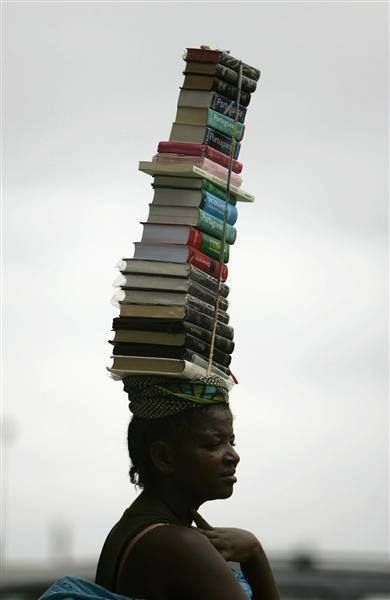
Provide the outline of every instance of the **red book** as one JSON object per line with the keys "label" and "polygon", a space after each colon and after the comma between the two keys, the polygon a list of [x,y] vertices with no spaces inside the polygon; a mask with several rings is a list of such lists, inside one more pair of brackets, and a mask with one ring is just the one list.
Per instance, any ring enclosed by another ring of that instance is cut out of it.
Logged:
{"label": "red book", "polygon": [[[220,276],[222,264],[218,261],[201,252],[197,248],[189,247],[190,252],[189,253],[188,261],[187,262],[217,278]],[[222,281],[226,281],[228,274],[228,267],[225,265],[223,265],[222,274]]]}
{"label": "red book", "polygon": [[[174,141],[164,141],[159,142],[157,151],[160,153],[171,153],[180,154],[188,156],[198,156],[205,157],[214,162],[223,166],[228,169],[230,160],[227,155],[207,145],[197,143]],[[237,160],[232,159],[232,171],[236,173],[241,173],[243,166],[243,164]]]}

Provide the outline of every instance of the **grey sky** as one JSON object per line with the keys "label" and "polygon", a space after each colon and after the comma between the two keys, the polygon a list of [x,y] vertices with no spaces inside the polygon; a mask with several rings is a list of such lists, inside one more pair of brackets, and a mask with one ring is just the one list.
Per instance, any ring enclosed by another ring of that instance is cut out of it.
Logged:
{"label": "grey sky", "polygon": [[263,71],[260,83],[250,105],[240,159],[244,164],[244,189],[256,195],[255,205],[239,205],[238,238],[230,260],[231,318],[237,343],[232,367],[240,382],[231,395],[241,460],[236,494],[227,502],[209,503],[202,512],[215,524],[251,528],[271,552],[286,554],[299,546],[322,552],[384,553],[388,550],[387,304],[387,172],[388,6],[384,3],[88,3],[7,3],[2,6],[5,91],[4,122],[5,165],[3,182],[5,318],[4,337],[4,413],[16,428],[15,438],[7,454],[7,547],[10,558],[46,559],[48,527],[58,518],[74,527],[74,556],[95,556],[110,526],[134,495],[127,478],[125,435],[128,413],[125,395],[104,373],[109,360],[108,336],[115,310],[110,303],[117,259],[132,254],[132,241],[138,241],[151,197],[150,178],[136,170],[138,161],[151,159],[160,140],[168,139],[182,76],[184,47],[205,43],[224,48]]}

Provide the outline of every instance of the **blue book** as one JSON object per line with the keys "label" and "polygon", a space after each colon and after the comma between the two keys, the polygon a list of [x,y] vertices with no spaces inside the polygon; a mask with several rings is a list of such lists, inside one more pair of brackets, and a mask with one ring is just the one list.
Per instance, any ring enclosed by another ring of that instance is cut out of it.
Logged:
{"label": "blue book", "polygon": [[[211,192],[203,191],[204,199],[202,209],[206,212],[212,215],[221,220],[225,219],[224,218],[225,208],[226,202],[220,198],[210,193]],[[238,211],[236,206],[229,203],[228,206],[227,218],[227,222],[229,225],[233,225],[236,223],[238,215]]]}

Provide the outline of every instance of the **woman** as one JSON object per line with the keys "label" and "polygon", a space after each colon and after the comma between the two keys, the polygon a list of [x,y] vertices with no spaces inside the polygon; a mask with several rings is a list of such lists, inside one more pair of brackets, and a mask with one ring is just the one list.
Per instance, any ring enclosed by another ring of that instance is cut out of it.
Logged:
{"label": "woman", "polygon": [[234,447],[234,434],[226,384],[223,379],[214,376],[195,381],[179,380],[155,376],[129,376],[124,379],[125,390],[128,394],[133,415],[128,431],[128,445],[131,462],[130,479],[143,490],[111,531],[104,545],[97,568],[96,583],[121,595],[152,600],[246,600],[245,580],[241,573],[232,571],[231,562],[240,563],[242,572],[251,588],[254,600],[278,600],[278,594],[267,559],[258,540],[249,531],[227,528],[211,528],[198,514],[198,508],[206,501],[231,497],[236,480],[235,471],[240,459]]}

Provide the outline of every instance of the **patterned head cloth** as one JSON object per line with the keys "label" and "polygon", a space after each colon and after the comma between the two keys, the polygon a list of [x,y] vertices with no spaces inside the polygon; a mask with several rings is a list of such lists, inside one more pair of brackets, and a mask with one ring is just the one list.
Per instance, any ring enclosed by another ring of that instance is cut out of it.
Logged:
{"label": "patterned head cloth", "polygon": [[171,415],[187,409],[207,404],[228,403],[228,387],[223,379],[215,375],[202,377],[190,380],[160,376],[140,375],[130,375],[123,378],[124,390],[129,395],[129,409],[134,415],[149,419],[153,419]]}

